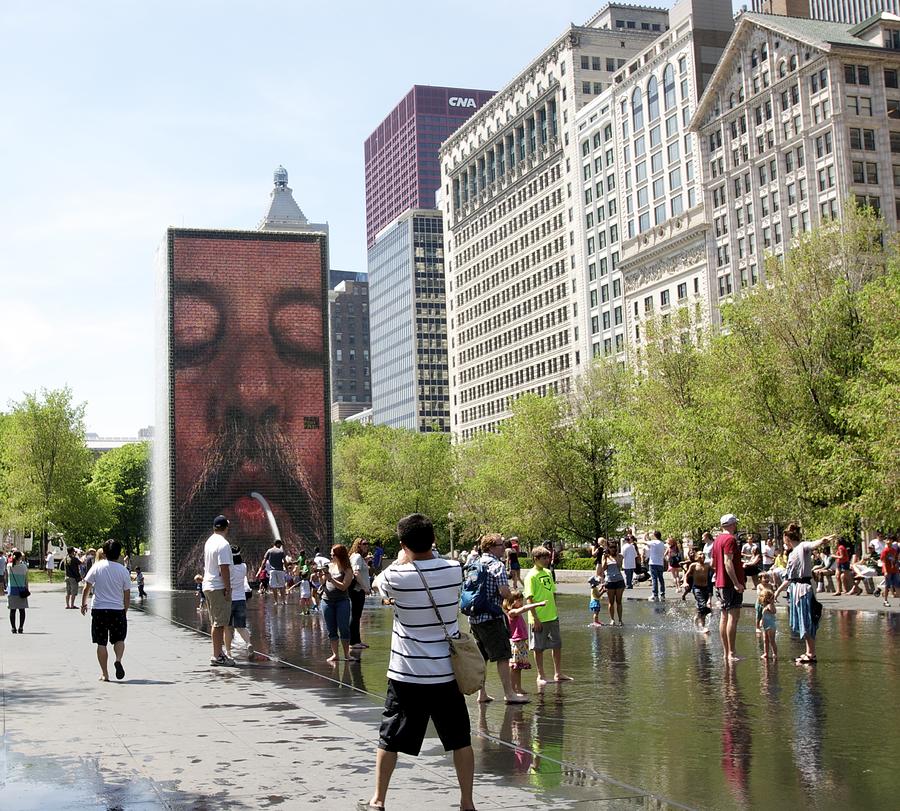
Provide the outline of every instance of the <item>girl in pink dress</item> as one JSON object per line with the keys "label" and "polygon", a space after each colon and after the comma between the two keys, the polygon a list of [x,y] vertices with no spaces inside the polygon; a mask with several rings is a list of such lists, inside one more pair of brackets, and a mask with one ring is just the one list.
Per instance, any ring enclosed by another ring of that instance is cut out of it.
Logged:
{"label": "girl in pink dress", "polygon": [[520,695],[524,695],[521,683],[521,674],[523,670],[531,669],[528,641],[528,631],[524,617],[524,613],[536,607],[544,606],[546,601],[525,604],[522,592],[517,590],[511,590],[510,595],[503,600],[503,608],[508,621],[512,651],[512,656],[510,660],[511,684],[513,692]]}

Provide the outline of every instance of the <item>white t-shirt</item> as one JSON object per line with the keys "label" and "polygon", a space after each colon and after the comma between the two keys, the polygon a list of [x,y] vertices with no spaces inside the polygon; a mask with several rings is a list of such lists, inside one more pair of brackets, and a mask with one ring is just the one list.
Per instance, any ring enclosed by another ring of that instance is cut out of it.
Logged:
{"label": "white t-shirt", "polygon": [[881,553],[884,549],[886,544],[883,540],[879,540],[878,538],[873,538],[869,543],[870,546],[874,545],[876,553],[880,558]]}
{"label": "white t-shirt", "polygon": [[366,594],[368,594],[370,587],[369,567],[363,555],[357,552],[350,557],[351,566],[356,576],[356,581]]}
{"label": "white t-shirt", "polygon": [[93,586],[94,595],[92,603],[92,609],[124,610],[124,593],[131,590],[131,581],[129,572],[122,564],[104,559],[96,562],[86,574],[84,579]]}
{"label": "white t-shirt", "polygon": [[212,591],[224,589],[224,582],[221,575],[220,565],[225,564],[232,566],[233,560],[230,544],[225,537],[217,533],[213,533],[206,541],[204,549],[204,572],[202,584],[202,591]]}
{"label": "white t-shirt", "polygon": [[[391,651],[387,675],[391,680],[423,684],[446,683],[455,679],[450,660],[449,645],[422,582],[412,563],[399,565],[394,563],[376,577],[375,586],[385,598],[395,599]],[[433,558],[414,562],[426,579],[448,633],[451,637],[458,633],[458,603],[462,580],[462,569],[458,562]]]}
{"label": "white t-shirt", "polygon": [[55,561],[53,553],[48,553],[46,559],[45,563],[46,569],[51,570],[55,568]]}
{"label": "white t-shirt", "polygon": [[636,569],[636,562],[637,554],[635,546],[629,543],[624,546],[622,551],[623,563],[623,569]]}
{"label": "white t-shirt", "polygon": [[239,564],[232,564],[231,569],[231,582],[232,590],[231,601],[246,601],[246,592],[250,590],[247,578],[247,567],[244,562]]}
{"label": "white t-shirt", "polygon": [[311,585],[309,579],[304,579],[300,581],[299,587],[299,595],[301,599],[309,599],[311,596]]}
{"label": "white t-shirt", "polygon": [[775,553],[774,547],[771,543],[767,542],[763,544],[762,551],[762,560],[764,565],[770,565],[774,563]]}
{"label": "white t-shirt", "polygon": [[666,549],[666,544],[657,538],[647,543],[647,552],[650,565],[663,566],[664,564]]}

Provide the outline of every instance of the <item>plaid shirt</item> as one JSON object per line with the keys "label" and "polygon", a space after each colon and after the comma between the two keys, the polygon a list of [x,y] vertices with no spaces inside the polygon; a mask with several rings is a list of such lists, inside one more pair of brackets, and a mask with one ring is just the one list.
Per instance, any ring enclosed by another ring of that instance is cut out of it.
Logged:
{"label": "plaid shirt", "polygon": [[500,589],[508,586],[508,579],[505,564],[489,553],[482,553],[478,560],[487,571],[485,582],[486,595],[491,604],[496,606],[496,613],[490,613],[474,614],[469,617],[470,624],[477,624],[494,620],[502,616],[501,606],[502,600]]}

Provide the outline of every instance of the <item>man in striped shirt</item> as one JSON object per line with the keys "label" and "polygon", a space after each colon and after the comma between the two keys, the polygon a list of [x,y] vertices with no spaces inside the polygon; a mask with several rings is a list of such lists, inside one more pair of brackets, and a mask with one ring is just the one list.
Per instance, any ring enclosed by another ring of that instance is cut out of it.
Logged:
{"label": "man in striped shirt", "polygon": [[[472,795],[474,771],[474,756],[471,744],[469,717],[464,698],[455,681],[446,634],[453,636],[458,633],[457,616],[462,573],[458,562],[445,560],[433,554],[434,532],[430,519],[418,513],[402,518],[397,527],[401,550],[396,561],[376,578],[374,586],[395,607],[386,696],[376,761],[376,784],[374,796],[367,803],[360,801],[361,809],[383,809],[390,779],[396,765],[398,751],[415,756],[419,754],[430,718],[446,751],[452,751],[461,794],[460,808],[464,811],[474,810]],[[425,577],[439,616],[423,583]]]}

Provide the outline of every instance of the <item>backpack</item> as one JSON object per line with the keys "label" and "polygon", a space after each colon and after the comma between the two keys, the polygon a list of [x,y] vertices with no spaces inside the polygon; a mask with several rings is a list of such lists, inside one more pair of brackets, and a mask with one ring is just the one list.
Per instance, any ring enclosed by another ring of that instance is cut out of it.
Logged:
{"label": "backpack", "polygon": [[490,574],[479,558],[470,565],[465,566],[462,589],[460,597],[460,611],[467,616],[486,614],[490,614],[494,616],[501,616],[502,610],[490,600],[487,591],[487,579]]}

